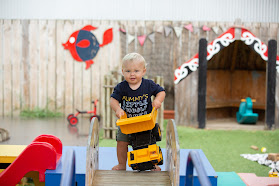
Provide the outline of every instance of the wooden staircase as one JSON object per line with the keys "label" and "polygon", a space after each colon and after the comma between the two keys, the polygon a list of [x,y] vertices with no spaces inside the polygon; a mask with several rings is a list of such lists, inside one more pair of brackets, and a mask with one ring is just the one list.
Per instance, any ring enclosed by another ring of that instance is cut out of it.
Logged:
{"label": "wooden staircase", "polygon": [[167,171],[145,171],[141,172],[133,171],[123,171],[103,170],[97,170],[95,175],[94,178],[93,185],[96,186],[104,186],[108,185],[121,186],[127,185],[131,186],[132,185],[138,186],[145,185],[143,186],[151,185],[155,186],[158,185],[163,186],[167,186],[171,185],[169,174]]}
{"label": "wooden staircase", "polygon": [[90,129],[89,137],[87,145],[86,160],[86,186],[99,185],[99,186],[110,185],[117,186],[130,185],[142,185],[146,186],[151,185],[160,185],[166,186],[168,185],[179,186],[179,168],[180,156],[179,158],[180,151],[179,147],[178,136],[175,125],[174,120],[169,120],[166,131],[166,156],[164,160],[167,171],[144,171],[140,172],[134,171],[123,171],[103,170],[99,170],[99,127],[100,129],[99,123],[97,119],[93,118],[91,122]]}

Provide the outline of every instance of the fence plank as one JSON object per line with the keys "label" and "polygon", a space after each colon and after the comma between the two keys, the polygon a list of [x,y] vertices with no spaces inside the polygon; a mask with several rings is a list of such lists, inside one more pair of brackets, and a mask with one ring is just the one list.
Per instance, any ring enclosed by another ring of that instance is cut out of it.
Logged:
{"label": "fence plank", "polygon": [[[103,66],[102,61],[99,61],[99,59],[101,59],[105,60],[104,57],[100,56],[98,59],[98,54],[93,61],[97,62],[93,65],[92,70],[92,89],[91,87],[92,93],[92,98],[90,99],[94,100],[99,99],[99,101],[104,97],[102,85],[103,85],[104,78],[102,70]],[[98,102],[97,109],[97,115],[98,113],[100,114],[103,109],[101,102]],[[101,23],[100,21],[93,21],[91,25],[99,27]],[[100,122],[101,126],[103,124],[102,119]]]}
{"label": "fence plank", "polygon": [[41,108],[46,108],[47,104],[47,72],[48,54],[48,39],[47,34],[48,36],[47,27],[47,21],[45,20],[39,22],[39,64],[39,100],[38,107]]}
{"label": "fence plank", "polygon": [[4,20],[0,20],[0,115],[3,116],[4,116],[4,40],[3,42],[4,34]]}
{"label": "fence plank", "polygon": [[[64,97],[65,103],[64,101],[65,107],[65,113],[66,117],[68,114],[74,113],[74,77],[75,79],[74,72],[74,64],[75,62],[69,50],[64,49],[63,52],[65,68],[65,80],[64,78],[65,84],[65,99]],[[75,30],[73,29],[74,25],[73,21],[69,20],[67,20],[66,22],[65,20],[64,33],[61,44],[67,42],[70,36]]]}
{"label": "fence plank", "polygon": [[[195,73],[195,72],[190,74],[191,77],[188,82],[190,83],[188,88],[190,88],[190,95],[189,97],[191,98],[188,103],[189,113],[189,124],[195,125],[197,122],[197,108],[198,98],[197,94],[198,84],[198,74],[197,72]],[[193,25],[195,29],[193,35],[192,33],[191,43],[192,50],[191,51],[191,56],[196,55],[194,54],[198,53],[198,47],[199,37],[201,29],[201,25],[197,22],[194,22]]]}
{"label": "fence plank", "polygon": [[[175,67],[179,67],[178,66],[177,64],[181,64],[181,50],[182,44],[181,42],[182,34],[178,37],[176,36],[175,31],[176,30],[173,30],[174,34],[173,39],[173,52],[172,54],[173,58],[172,62],[173,60],[173,65],[172,69],[175,70],[174,66]],[[181,22],[174,22],[173,25],[173,27],[181,27]]]}
{"label": "fence plank", "polygon": [[29,56],[29,46],[26,46],[26,43],[29,43],[29,21],[27,20],[22,20],[22,46],[21,44],[22,52],[22,64],[23,78],[22,99],[23,109],[29,108],[30,104],[30,88],[29,90],[30,84],[30,78],[29,65],[30,61]]}
{"label": "fence plank", "polygon": [[148,75],[150,71],[149,66],[151,61],[152,63],[154,56],[154,50],[153,45],[154,47],[155,43],[151,43],[153,42],[148,38],[148,34],[152,34],[154,31],[154,22],[152,21],[147,21],[145,24],[145,32],[144,34],[146,35],[146,39],[143,48],[144,46],[143,54],[142,54],[146,61],[148,65],[147,68],[147,73]]}
{"label": "fence plank", "polygon": [[[94,59],[94,63],[91,68],[92,68],[92,99],[97,99],[97,97],[100,101],[98,105],[97,106],[97,113],[101,113],[101,109],[102,111],[104,108],[102,103],[101,105],[101,100],[103,99],[104,95],[104,90],[102,86],[104,82],[104,75],[108,70],[108,66],[106,65],[108,61],[106,57],[110,54],[107,54],[106,46],[100,48],[98,52],[98,53]],[[103,34],[106,28],[107,29],[108,29],[107,25],[102,26],[103,22],[99,21],[93,21],[92,24],[94,27],[98,27],[99,28],[92,33],[97,37],[97,39],[101,44],[103,41]],[[105,124],[104,123],[101,119],[101,124]],[[106,54],[106,56],[103,55]]]}
{"label": "fence plank", "polygon": [[12,80],[13,78],[13,90],[12,94],[13,98],[12,97],[13,102],[12,109],[13,112],[12,112],[14,116],[18,116],[20,112],[21,106],[21,98],[22,100],[21,93],[21,85],[22,81],[21,74],[21,56],[22,36],[22,31],[21,27],[22,27],[20,20],[13,20],[13,28],[12,32],[13,34],[12,39],[13,37],[12,46],[12,50],[13,48],[12,54],[14,55],[11,55],[13,60],[12,65],[13,65],[12,69],[13,75]]}
{"label": "fence plank", "polygon": [[127,53],[135,52],[136,51],[137,41],[138,43],[135,27],[135,22],[133,21],[129,21],[127,26],[126,28],[127,34],[131,35],[132,36],[136,38],[129,44],[128,43],[128,48]]}
{"label": "fence plank", "polygon": [[258,38],[260,38],[260,39],[263,43],[267,45],[268,44],[269,32],[270,27],[269,29],[269,23],[261,23],[260,31],[260,35],[255,36]]}
{"label": "fence plank", "polygon": [[29,40],[30,44],[29,46],[30,66],[30,90],[30,108],[33,109],[36,107],[38,107],[38,97],[39,99],[38,93],[39,87],[38,74],[38,65],[39,67],[38,60],[38,21],[36,20],[32,20],[30,21],[29,36]]}
{"label": "fence plank", "polygon": [[[74,108],[79,109],[81,110],[82,108],[82,73],[83,69],[85,69],[85,63],[83,62],[74,61],[74,96]],[[75,20],[74,27],[74,28],[73,32],[79,30],[83,28],[83,22],[80,20],[76,21]]]}
{"label": "fence plank", "polygon": [[[86,70],[84,66],[85,64],[84,62],[83,67],[81,72],[82,72],[82,88],[81,92],[82,92],[81,98],[82,108],[80,109],[85,110],[89,110],[90,108],[91,103],[90,90],[90,83],[91,71],[92,67],[96,64],[91,65],[91,67],[90,68]],[[89,21],[85,20],[84,22],[83,20],[83,25],[82,27],[86,25],[89,25],[90,23]],[[95,60],[93,59],[92,59],[93,61]]]}
{"label": "fence plank", "polygon": [[47,107],[48,109],[53,111],[56,109],[55,105],[56,105],[55,101],[56,101],[55,95],[56,87],[56,49],[55,50],[56,42],[56,21],[54,20],[50,20],[52,21],[48,21],[48,54],[49,58],[47,66]]}
{"label": "fence plank", "polygon": [[11,39],[12,34],[11,31],[12,29],[11,20],[5,20],[4,23],[4,33],[3,38],[4,46],[3,50],[4,62],[3,60],[4,66],[4,110],[4,115],[7,116],[11,115],[12,111],[12,67],[11,56],[12,52]]}
{"label": "fence plank", "polygon": [[56,100],[56,110],[60,112],[64,113],[64,107],[65,87],[65,83],[64,85],[65,79],[65,68],[64,53],[64,49],[61,44],[64,41],[66,36],[61,35],[64,33],[64,20],[59,20],[57,21],[56,32],[56,56]]}

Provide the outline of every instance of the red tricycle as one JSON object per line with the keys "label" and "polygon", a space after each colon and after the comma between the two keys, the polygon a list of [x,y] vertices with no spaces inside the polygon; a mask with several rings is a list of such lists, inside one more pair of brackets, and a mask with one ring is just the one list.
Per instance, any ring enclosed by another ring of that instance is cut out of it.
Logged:
{"label": "red tricycle", "polygon": [[90,122],[94,117],[98,117],[97,118],[100,122],[100,116],[96,114],[97,106],[97,104],[98,100],[93,101],[92,102],[94,105],[94,110],[92,111],[93,110],[87,111],[80,111],[77,109],[76,108],[77,112],[76,114],[69,114],[67,117],[68,122],[73,126],[77,125],[78,124],[78,120],[77,116],[80,114],[93,114],[90,118]]}

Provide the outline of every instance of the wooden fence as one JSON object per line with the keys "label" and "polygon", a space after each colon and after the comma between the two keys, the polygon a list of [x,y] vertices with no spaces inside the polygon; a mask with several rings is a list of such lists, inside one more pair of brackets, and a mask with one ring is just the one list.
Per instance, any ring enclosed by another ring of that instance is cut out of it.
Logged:
{"label": "wooden fence", "polygon": [[[103,100],[104,90],[104,78],[107,73],[114,70],[120,70],[120,61],[125,54],[131,52],[137,52],[143,55],[148,63],[147,70],[147,75],[152,78],[158,75],[163,76],[164,80],[164,85],[167,95],[165,102],[166,109],[173,110],[175,106],[181,105],[186,102],[192,105],[188,110],[191,112],[195,111],[196,78],[187,77],[184,81],[188,81],[186,90],[184,85],[175,87],[173,81],[173,74],[175,69],[189,59],[198,52],[197,42],[202,37],[208,38],[209,43],[223,32],[223,28],[228,28],[235,24],[232,22],[200,22],[178,21],[110,21],[104,20],[100,21],[92,20],[0,20],[0,116],[18,116],[23,109],[46,108],[52,111],[57,111],[66,114],[73,113],[75,109],[86,110],[94,108],[90,101],[95,99]],[[102,37],[105,30],[109,28],[113,28],[113,41],[100,49],[96,57],[93,59],[95,63],[87,70],[85,70],[85,63],[75,61],[68,50],[64,50],[62,43],[66,42],[71,34],[89,24],[98,28],[92,32],[100,43],[102,42]],[[243,23],[244,26],[266,43],[268,36],[277,34],[278,23]],[[167,37],[164,31],[163,27],[168,27],[172,28],[177,27],[183,28],[181,35],[177,37],[173,28]],[[152,33],[155,33],[153,42],[147,37],[143,46],[137,41],[137,36],[144,35],[148,36]],[[220,32],[207,31],[203,31],[202,26],[205,25],[211,27],[218,26]],[[174,89],[181,89],[181,93],[176,95],[177,99],[176,104],[174,101]],[[103,109],[104,104],[100,101],[97,107],[98,115]],[[193,33],[183,27],[189,24],[193,24]],[[178,113],[177,117],[182,117],[177,123],[186,122],[182,116],[186,113]],[[186,100],[185,92],[192,96],[190,100]],[[132,35],[135,39],[129,43],[127,38]],[[126,33],[119,31],[120,28],[124,29]],[[176,109],[177,113],[181,109]]]}
{"label": "wooden fence", "polygon": [[[101,21],[96,21],[46,20],[0,20],[0,68],[1,72],[0,77],[0,116],[18,116],[20,111],[24,109],[46,108],[52,111],[62,112],[66,115],[73,112],[75,108],[82,110],[92,109],[91,100],[100,99],[102,92],[103,77],[109,71],[118,67],[121,58],[119,34],[114,34],[113,42],[101,48],[94,59],[94,63],[89,70],[85,70],[85,63],[75,61],[68,50],[64,50],[62,43],[67,42],[69,36],[75,31],[80,29],[86,25],[90,24],[98,27],[94,33],[100,43],[102,42],[102,36],[105,30],[112,27],[114,31],[119,29],[117,22]],[[98,112],[102,108],[98,104]]]}
{"label": "wooden fence", "polygon": [[[106,108],[102,110],[102,117],[101,119],[102,127],[104,130],[104,138],[112,139],[116,139],[117,128],[116,123],[117,118],[114,111],[111,109],[110,104],[110,96],[112,93],[114,88],[117,84],[123,80],[123,78],[122,74],[115,72],[113,72],[105,76],[104,81],[103,92],[104,92],[101,103],[102,101],[102,108]],[[164,130],[163,126],[164,120],[163,116],[164,108],[164,103],[162,103],[162,105],[160,109],[158,109],[157,118],[156,122],[159,123],[160,127],[162,131]],[[157,76],[153,79],[152,79],[155,83],[161,85],[163,88],[164,82],[163,77]]]}

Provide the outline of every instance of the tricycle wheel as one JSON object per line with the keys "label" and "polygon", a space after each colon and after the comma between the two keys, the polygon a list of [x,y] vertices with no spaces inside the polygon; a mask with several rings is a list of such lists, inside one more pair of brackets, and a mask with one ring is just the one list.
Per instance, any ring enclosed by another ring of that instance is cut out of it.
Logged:
{"label": "tricycle wheel", "polygon": [[69,114],[67,117],[68,122],[74,115],[75,114]]}
{"label": "tricycle wheel", "polygon": [[97,117],[98,121],[100,121],[100,116],[96,115],[94,115],[90,117],[90,123],[94,117]]}
{"label": "tricycle wheel", "polygon": [[74,116],[70,118],[69,123],[73,126],[77,125],[78,121],[78,118]]}

